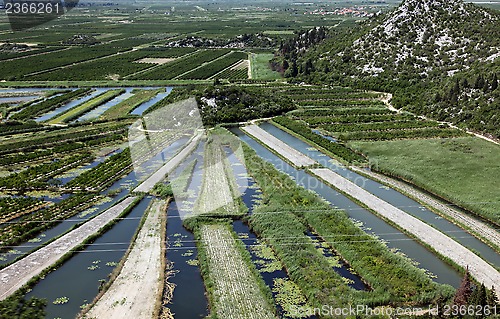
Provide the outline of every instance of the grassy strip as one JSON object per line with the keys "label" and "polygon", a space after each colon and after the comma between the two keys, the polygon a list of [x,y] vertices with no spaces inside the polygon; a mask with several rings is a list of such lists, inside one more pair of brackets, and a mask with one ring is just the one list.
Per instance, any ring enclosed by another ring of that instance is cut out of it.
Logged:
{"label": "grassy strip", "polygon": [[[203,218],[191,218],[184,222],[185,227],[194,232],[197,243],[200,268],[208,294],[210,303],[212,316],[219,318],[235,318],[237,317],[227,315],[239,312],[237,318],[271,318],[275,318],[276,311],[274,307],[274,300],[271,292],[268,286],[266,285],[252,261],[249,253],[245,248],[243,244],[231,228],[229,220],[218,220]],[[236,250],[238,254],[229,254],[233,259],[233,263],[242,263],[247,269],[238,268],[241,269],[236,277],[232,274],[228,273],[224,274],[224,268],[222,272],[216,266],[217,262],[227,263],[232,266],[231,260],[222,260],[214,259],[215,256],[210,251],[210,245],[205,242],[209,239],[204,237],[203,233],[208,234],[212,231],[216,231],[219,227],[231,234],[231,238],[224,238],[223,242],[219,242],[217,250],[229,250],[229,252]],[[251,309],[251,313],[245,312],[245,304],[258,306]],[[224,289],[225,284],[229,284],[234,288],[236,285],[236,290],[231,291]],[[223,301],[228,301],[233,300],[230,304]],[[250,302],[248,298],[252,299]],[[234,307],[233,309],[227,307]]]}
{"label": "grassy strip", "polygon": [[349,132],[364,131],[374,131],[396,129],[409,129],[429,127],[436,127],[440,126],[439,122],[431,121],[412,120],[410,121],[386,122],[363,123],[361,124],[354,124],[356,123],[348,124],[322,125],[318,128],[320,128],[330,132],[339,133]]}
{"label": "grassy strip", "polygon": [[155,90],[141,90],[133,95],[133,96],[115,105],[103,113],[100,117],[100,119],[108,120],[123,117],[129,114],[133,110],[140,105],[148,101],[160,93],[165,92],[165,88]]}
{"label": "grassy strip", "polygon": [[343,141],[356,140],[362,140],[377,141],[399,139],[417,139],[440,138],[460,137],[469,135],[467,133],[461,130],[452,128],[431,128],[423,127],[425,128],[386,130],[388,131],[358,131],[339,134],[338,138]]}
{"label": "grassy strip", "polygon": [[[393,253],[377,239],[365,233],[351,221],[345,213],[331,209],[329,205],[314,194],[298,186],[288,175],[279,172],[270,164],[264,161],[248,146],[244,145],[247,169],[261,188],[264,197],[262,205],[257,208],[249,220],[250,226],[263,237],[271,238],[270,242],[289,271],[290,278],[302,287],[312,305],[344,305],[354,301],[359,304],[378,305],[389,304],[393,305],[422,304],[439,301],[450,297],[453,292],[450,287],[434,283],[423,271],[414,266],[408,259]],[[370,292],[355,291],[342,284],[324,278],[335,278],[334,274],[326,276],[322,260],[315,258],[315,262],[310,261],[313,255],[306,253],[308,249],[297,249],[296,245],[285,245],[284,238],[297,237],[299,233],[304,234],[306,226],[299,221],[311,226],[319,235],[326,239],[331,248],[351,264],[355,271],[367,281],[374,290]],[[298,211],[294,216],[286,211]],[[351,240],[354,235],[357,241]]]}
{"label": "grassy strip", "polygon": [[70,109],[62,114],[48,121],[49,124],[56,124],[69,122],[75,119],[97,107],[113,99],[119,95],[123,94],[126,91],[123,89],[116,89],[114,90],[110,90],[103,93],[94,98],[79,105],[75,107]]}
{"label": "grassy strip", "polygon": [[290,112],[289,114],[293,114],[294,116],[305,117],[330,116],[355,115],[380,115],[393,114],[395,113],[387,108],[379,107],[370,107],[366,108],[333,108],[335,109],[327,108],[319,108],[301,109]]}
{"label": "grassy strip", "polygon": [[364,157],[355,152],[343,144],[333,142],[311,131],[311,130],[306,124],[284,117],[273,118],[272,122],[279,125],[280,127],[299,135],[308,143],[323,150],[344,162],[353,163],[364,163],[365,161]]}
{"label": "grassy strip", "polygon": [[205,146],[205,162],[204,167],[203,182],[199,196],[195,203],[194,214],[199,214],[224,217],[225,216],[240,216],[246,213],[247,209],[243,203],[237,188],[234,174],[222,148],[223,144],[217,134],[211,134]]}
{"label": "grassy strip", "polygon": [[49,112],[63,105],[68,103],[73,100],[83,96],[89,93],[91,89],[77,89],[79,90],[72,91],[65,94],[48,99],[37,104],[33,104],[27,107],[18,113],[14,114],[11,118],[15,120],[22,120],[33,119],[41,114]]}

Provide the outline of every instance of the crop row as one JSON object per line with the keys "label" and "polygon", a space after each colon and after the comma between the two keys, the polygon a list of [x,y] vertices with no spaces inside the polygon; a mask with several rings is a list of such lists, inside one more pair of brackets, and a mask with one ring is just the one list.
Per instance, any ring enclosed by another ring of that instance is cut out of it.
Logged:
{"label": "crop row", "polygon": [[0,136],[10,135],[35,131],[42,130],[46,127],[33,121],[31,122],[10,121],[6,121],[8,122],[0,123]]}
{"label": "crop row", "polygon": [[194,213],[196,214],[223,215],[241,215],[242,211],[237,193],[238,192],[233,171],[232,171],[223,151],[221,142],[216,135],[211,135],[209,140],[205,145],[205,156],[203,181],[200,194],[195,204]]}
{"label": "crop row", "polygon": [[66,187],[70,188],[88,190],[98,190],[106,187],[110,185],[120,177],[132,164],[130,152],[128,148],[123,151],[110,157],[106,161],[83,173],[66,184]]}
{"label": "crop row", "polygon": [[29,215],[24,216],[18,221],[14,223],[10,223],[0,228],[0,250],[5,250],[7,247],[15,245],[31,239],[38,235],[41,232],[54,226],[63,220],[72,216],[96,204],[102,197],[98,195],[88,194],[76,194],[68,198],[47,208],[39,210]]}
{"label": "crop row", "polygon": [[381,101],[373,100],[361,100],[337,99],[335,100],[331,99],[326,100],[300,101],[295,102],[300,106],[307,106],[330,107],[340,107],[338,106],[347,107],[352,107],[356,106],[363,107],[371,106],[373,107],[378,106],[382,106],[386,105]]}
{"label": "crop row", "polygon": [[296,101],[312,101],[335,100],[349,100],[347,99],[356,100],[362,100],[375,99],[380,97],[380,94],[376,93],[360,92],[348,92],[326,93],[309,93],[307,91],[300,93],[290,94],[290,97]]}
{"label": "crop row", "polygon": [[306,117],[329,116],[352,115],[375,115],[394,114],[394,112],[386,108],[377,108],[371,107],[369,108],[336,108],[330,109],[332,108],[322,109],[315,108],[307,109],[301,109],[296,111],[290,112],[295,116]]}
{"label": "crop row", "polygon": [[450,128],[427,128],[423,128],[400,130],[374,131],[358,131],[347,133],[339,134],[338,138],[345,141],[350,140],[384,140],[403,139],[426,138],[445,138],[466,136],[467,134],[461,130]]}
{"label": "crop row", "polygon": [[99,117],[102,119],[111,119],[118,118],[126,116],[137,107],[153,98],[158,94],[165,91],[164,87],[163,89],[153,90],[140,90],[136,92],[129,98],[116,104],[106,111]]}
{"label": "crop row", "polygon": [[28,169],[15,173],[9,175],[0,179],[0,189],[8,189],[25,190],[33,188],[45,187],[48,186],[47,181],[52,177],[62,172],[78,166],[85,162],[92,160],[93,156],[89,153],[82,153],[84,154],[79,154],[66,158],[51,162],[30,167]]}
{"label": "crop row", "polygon": [[76,127],[62,130],[57,130],[53,132],[44,134],[37,137],[30,137],[17,139],[0,145],[0,154],[3,155],[11,153],[24,152],[37,149],[46,148],[73,142],[86,142],[106,136],[111,136],[115,134],[122,134],[127,131],[129,122],[118,122],[116,123],[105,123],[100,125]]}
{"label": "crop row", "polygon": [[12,219],[31,212],[35,210],[44,206],[44,202],[38,199],[30,197],[5,197],[0,199],[0,224],[8,221]]}
{"label": "crop row", "polygon": [[146,58],[171,58],[180,56],[194,51],[194,49],[188,48],[172,48],[167,50],[163,50],[146,48],[96,60],[74,65],[69,67],[31,76],[27,79],[34,80],[58,80],[62,78],[69,80],[104,80],[114,76],[122,77],[144,70],[153,66],[155,64],[147,63],[139,63],[136,61]]}
{"label": "crop row", "polygon": [[194,70],[179,77],[179,79],[207,79],[228,67],[229,67],[239,61],[247,58],[247,54],[243,52],[231,52],[231,53],[198,68]]}
{"label": "crop row", "polygon": [[320,128],[330,132],[337,132],[341,133],[345,132],[366,131],[379,131],[395,129],[409,129],[429,127],[436,127],[440,125],[438,122],[432,121],[427,121],[412,120],[408,121],[384,122],[363,123],[359,124],[351,123],[353,124],[343,124],[325,125],[321,125]]}
{"label": "crop row", "polygon": [[165,80],[172,79],[197,67],[202,65],[204,63],[211,61],[224,55],[230,52],[227,48],[222,50],[209,50],[199,51],[192,54],[184,58],[179,59],[166,64],[151,71],[141,74],[133,78],[140,80]]}
{"label": "crop row", "polygon": [[377,122],[398,121],[402,121],[413,120],[415,117],[412,115],[399,115],[388,114],[384,115],[363,115],[355,116],[357,115],[349,116],[331,116],[309,117],[302,119],[309,124],[313,126],[321,124],[346,123],[362,123]]}
{"label": "crop row", "polygon": [[[346,213],[332,208],[315,194],[300,187],[287,175],[277,171],[273,165],[263,160],[248,146],[244,144],[245,162],[248,170],[262,190],[263,199],[249,219],[249,226],[261,237],[266,238],[278,257],[283,263],[291,279],[299,285],[308,299],[309,304],[314,307],[328,305],[364,304],[370,306],[386,304],[403,305],[409,302],[431,303],[442,298],[449,298],[453,293],[451,288],[433,282],[424,271],[414,266],[410,260],[390,251],[388,247],[372,236],[365,233],[351,221]],[[308,229],[312,229],[322,237],[331,249],[347,261],[361,278],[371,286],[371,291],[358,291],[348,288],[341,278],[331,267],[325,257],[316,251],[313,244],[304,234]]]}
{"label": "crop row", "polygon": [[247,68],[241,69],[233,69],[229,68],[217,75],[217,78],[222,79],[227,79],[231,80],[240,79],[247,79],[248,77],[248,72]]}
{"label": "crop row", "polygon": [[2,156],[0,159],[0,165],[4,166],[24,163],[32,161],[39,161],[56,155],[59,156],[63,154],[80,150],[89,147],[106,144],[120,140],[125,139],[125,132],[117,133],[106,135],[98,136],[95,138],[90,139],[84,142],[76,142],[64,143],[60,145],[56,145],[51,148],[45,148],[26,152],[9,154],[8,156]]}
{"label": "crop row", "polygon": [[144,40],[127,39],[122,41],[117,41],[104,44],[84,47],[78,47],[61,50],[46,54],[26,57],[20,59],[0,62],[0,72],[5,80],[17,80],[21,79],[26,75],[47,70],[106,56],[130,50],[134,45],[148,42]]}
{"label": "crop row", "polygon": [[365,160],[362,156],[356,153],[352,150],[346,146],[342,144],[333,142],[324,137],[313,132],[311,130],[308,126],[300,122],[290,119],[286,117],[278,117],[273,119],[273,123],[274,122],[312,142],[323,148],[335,156],[340,158],[350,163],[355,162],[364,162]]}
{"label": "crop row", "polygon": [[41,114],[49,112],[63,105],[68,103],[73,100],[89,93],[91,89],[77,89],[79,90],[72,91],[59,96],[56,96],[36,104],[29,105],[18,113],[14,114],[11,118],[15,120],[22,120],[33,119]]}
{"label": "crop row", "polygon": [[[241,244],[227,224],[214,224],[210,225],[201,225],[195,233],[200,242],[199,247],[199,256],[202,263],[202,271],[210,296],[212,312],[217,318],[270,319],[276,318],[269,289],[262,284],[262,280],[251,263],[247,262],[244,258],[250,259],[247,252],[238,248]],[[242,256],[242,252],[247,253]]]}
{"label": "crop row", "polygon": [[113,99],[121,94],[125,93],[125,89],[115,89],[106,91],[101,94],[90,100],[80,104],[58,115],[54,118],[48,121],[49,124],[65,123],[76,119],[82,115]]}

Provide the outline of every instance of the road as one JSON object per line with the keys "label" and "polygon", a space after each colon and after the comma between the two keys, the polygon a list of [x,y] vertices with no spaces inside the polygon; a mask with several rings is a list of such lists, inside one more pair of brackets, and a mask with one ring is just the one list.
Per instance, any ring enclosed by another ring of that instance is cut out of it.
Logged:
{"label": "road", "polygon": [[241,127],[241,131],[242,130],[249,135],[257,139],[264,144],[269,148],[277,153],[298,168],[310,166],[316,164],[316,161],[301,153],[280,140],[270,134],[256,125],[248,125],[250,126]]}
{"label": "road", "polygon": [[163,166],[137,187],[132,192],[144,192],[146,193],[152,190],[155,185],[162,180],[178,166],[197,146],[202,134],[197,134],[180,152],[171,159]]}
{"label": "road", "polygon": [[468,267],[471,274],[478,282],[483,283],[489,288],[494,286],[496,290],[500,289],[500,274],[497,270],[471,251],[449,237],[418,219],[410,215],[396,207],[384,201],[336,173],[328,169],[320,168],[322,169],[311,169],[312,174],[325,181],[342,192],[356,199],[381,216],[395,224],[400,228],[411,234],[446,258],[448,258],[458,265],[464,268]]}

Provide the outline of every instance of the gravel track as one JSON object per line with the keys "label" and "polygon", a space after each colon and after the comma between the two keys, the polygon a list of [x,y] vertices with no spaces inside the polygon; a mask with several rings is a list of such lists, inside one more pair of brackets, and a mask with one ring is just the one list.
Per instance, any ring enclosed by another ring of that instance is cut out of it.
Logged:
{"label": "gravel track", "polygon": [[316,164],[314,160],[294,149],[288,145],[272,135],[267,132],[256,125],[248,125],[250,126],[241,127],[241,130],[257,139],[263,143],[268,147],[285,158],[295,166],[298,167],[305,167],[310,166]]}
{"label": "gravel track", "polygon": [[164,201],[155,201],[151,207],[149,213],[125,262],[118,276],[110,287],[83,318],[97,318],[101,319],[112,318],[129,318],[140,319],[153,318],[155,308],[158,294],[161,288],[161,262],[162,254],[161,241],[163,236],[161,228],[161,207],[165,204]]}
{"label": "gravel track", "polygon": [[351,196],[360,201],[368,207],[395,224],[400,228],[410,233],[443,256],[448,258],[458,265],[464,268],[468,267],[471,274],[476,280],[488,287],[494,286],[496,290],[500,289],[500,274],[497,270],[471,251],[444,234],[414,217],[382,200],[329,169],[311,169],[312,173],[341,191]]}
{"label": "gravel track", "polygon": [[118,204],[114,206],[72,231],[66,234],[44,247],[32,253],[20,260],[0,271],[0,300],[3,300],[20,288],[32,278],[40,274],[45,269],[54,264],[67,253],[84,242],[87,238],[96,233],[103,227],[121,214],[133,201],[136,197],[129,197]]}
{"label": "gravel track", "polygon": [[442,203],[427,195],[404,183],[375,172],[363,170],[356,167],[351,167],[351,169],[370,176],[373,180],[378,180],[389,185],[395,189],[403,192],[434,208],[438,211],[470,229],[470,230],[492,243],[495,247],[500,247],[500,233],[496,230],[480,220],[475,219],[462,212]]}

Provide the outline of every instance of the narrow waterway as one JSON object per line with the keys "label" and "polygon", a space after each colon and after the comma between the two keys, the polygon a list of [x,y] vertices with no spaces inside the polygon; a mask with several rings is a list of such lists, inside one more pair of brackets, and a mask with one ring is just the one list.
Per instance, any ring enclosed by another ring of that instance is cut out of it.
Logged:
{"label": "narrow waterway", "polygon": [[500,255],[487,245],[458,226],[436,214],[412,199],[391,188],[367,178],[349,169],[297,138],[275,126],[269,123],[263,123],[260,127],[298,151],[308,156],[353,182],[374,195],[400,209],[434,227],[468,248],[479,254],[485,260],[495,267],[500,267]]}
{"label": "narrow waterway", "polygon": [[[153,197],[146,197],[123,219],[119,221],[110,229],[83,250],[77,253],[56,270],[52,272],[34,286],[31,292],[27,294],[25,298],[35,297],[47,299],[46,318],[51,319],[55,318],[72,319],[81,311],[81,306],[91,302],[98,295],[100,283],[108,281],[108,276],[113,270],[124,255],[130,244],[132,238],[137,229],[143,215],[151,201]],[[58,298],[63,298],[61,304],[57,303]]]}
{"label": "narrow waterway", "polygon": [[405,255],[417,263],[421,269],[425,269],[431,273],[434,281],[445,284],[449,284],[455,287],[459,286],[461,279],[461,275],[454,269],[417,242],[367,210],[358,205],[343,195],[316,178],[307,174],[304,171],[296,169],[285,162],[266,148],[245,134],[241,130],[234,128],[232,132],[254,149],[260,157],[274,165],[279,170],[289,175],[295,180],[297,184],[315,192],[329,202],[334,207],[345,210],[352,219],[359,222],[367,233],[373,234],[377,236],[386,243],[388,247]]}
{"label": "narrow waterway", "polygon": [[[166,87],[166,92],[163,92],[158,94],[153,98],[143,103],[134,109],[130,114],[135,115],[143,115],[144,112],[152,106],[166,97],[170,94],[173,88],[171,87]],[[150,88],[153,89],[159,89],[157,88]]]}
{"label": "narrow waterway", "polygon": [[37,122],[41,122],[46,121],[72,108],[87,101],[108,90],[107,88],[96,88],[89,94],[74,100],[54,110],[44,114],[36,119],[34,120]]}
{"label": "narrow waterway", "polygon": [[188,211],[192,211],[192,207],[199,193],[203,177],[203,156],[204,144],[202,141],[196,149],[172,174],[173,178],[179,175],[187,165],[196,159],[197,161],[190,181],[188,187],[187,198],[170,203],[167,213],[167,228],[166,235],[167,249],[165,257],[168,263],[173,263],[173,267],[175,274],[167,280],[176,285],[173,294],[171,302],[166,306],[175,316],[175,318],[204,318],[209,314],[208,307],[208,301],[205,294],[205,288],[201,274],[198,266],[197,257],[197,250],[194,235],[183,227],[180,211],[182,211],[182,216],[186,215]]}

